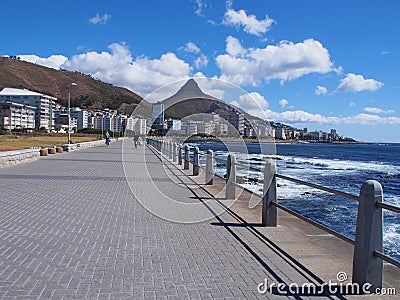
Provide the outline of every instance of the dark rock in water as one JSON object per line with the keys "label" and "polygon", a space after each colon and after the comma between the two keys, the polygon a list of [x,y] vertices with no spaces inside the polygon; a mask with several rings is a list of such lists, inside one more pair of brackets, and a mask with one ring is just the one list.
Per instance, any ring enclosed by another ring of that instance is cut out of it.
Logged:
{"label": "dark rock in water", "polygon": [[248,180],[250,182],[258,183],[259,181],[259,179],[257,178],[253,178],[249,177]]}
{"label": "dark rock in water", "polygon": [[249,158],[246,160],[255,161],[259,161],[259,162],[263,161],[263,159],[257,158]]}
{"label": "dark rock in water", "polygon": [[250,165],[263,165],[263,163],[261,162],[250,162]]}
{"label": "dark rock in water", "polygon": [[310,195],[313,193],[308,192],[304,192],[299,195],[303,196],[306,195]]}
{"label": "dark rock in water", "polygon": [[288,166],[285,166],[285,168],[292,169],[305,169],[302,167]]}
{"label": "dark rock in water", "polygon": [[400,174],[390,174],[386,177],[391,178],[400,178]]}
{"label": "dark rock in water", "polygon": [[236,182],[239,184],[243,184],[247,182],[247,178],[242,176],[237,176],[236,178]]}

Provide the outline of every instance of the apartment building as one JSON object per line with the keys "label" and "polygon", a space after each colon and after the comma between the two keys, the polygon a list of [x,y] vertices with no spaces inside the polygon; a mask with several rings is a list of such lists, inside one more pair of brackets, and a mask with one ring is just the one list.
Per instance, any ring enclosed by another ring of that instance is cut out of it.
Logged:
{"label": "apartment building", "polygon": [[147,134],[147,120],[143,118],[136,118],[128,117],[126,121],[126,129],[135,132],[136,134],[143,135]]}
{"label": "apartment building", "polygon": [[6,102],[4,103],[0,103],[0,127],[1,127],[7,130],[20,129],[24,129],[31,130],[35,128],[35,114],[36,108],[32,106],[10,102]]}
{"label": "apartment building", "polygon": [[54,128],[54,123],[53,112],[57,99],[53,97],[24,89],[8,88],[4,88],[0,93],[0,103],[10,102],[25,105],[31,106],[36,108],[35,115],[35,128],[43,128],[50,131]]}

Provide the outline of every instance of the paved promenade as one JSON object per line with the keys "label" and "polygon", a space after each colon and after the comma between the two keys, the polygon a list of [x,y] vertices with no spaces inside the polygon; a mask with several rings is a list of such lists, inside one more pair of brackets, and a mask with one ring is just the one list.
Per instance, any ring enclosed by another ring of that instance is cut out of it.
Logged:
{"label": "paved promenade", "polygon": [[[262,295],[257,292],[257,285],[267,279],[271,282],[288,284],[309,282],[322,284],[321,278],[299,263],[251,226],[242,223],[235,213],[229,212],[215,218],[213,206],[201,211],[203,215],[207,210],[211,219],[201,222],[184,224],[168,221],[153,214],[144,208],[131,191],[153,192],[145,189],[147,184],[143,167],[143,150],[146,155],[146,167],[162,193],[181,202],[198,203],[211,196],[198,187],[178,169],[161,163],[160,158],[150,150],[131,149],[124,156],[138,173],[127,174],[131,181],[137,179],[138,183],[132,191],[126,180],[122,159],[122,141],[112,143],[109,147],[103,146],[45,157],[33,162],[0,169],[0,299],[228,299],[287,299],[306,299],[315,297],[299,296],[286,297],[268,294]],[[345,299],[341,296],[332,299]]]}

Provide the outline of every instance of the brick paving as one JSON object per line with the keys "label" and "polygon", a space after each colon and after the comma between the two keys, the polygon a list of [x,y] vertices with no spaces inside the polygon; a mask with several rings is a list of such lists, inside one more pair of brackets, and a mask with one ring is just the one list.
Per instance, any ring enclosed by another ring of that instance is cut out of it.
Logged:
{"label": "brick paving", "polygon": [[[127,174],[131,183],[137,183],[132,190],[127,182],[122,161],[122,141],[110,145],[54,155],[32,162],[0,169],[0,299],[245,299],[282,299],[287,298],[270,294],[260,295],[256,286],[267,278],[274,282],[315,282],[319,280],[302,267],[287,261],[287,257],[253,231],[245,226],[230,227],[212,225],[223,222],[238,222],[237,217],[229,212],[206,221],[185,224],[168,221],[153,214],[144,208],[132,191],[141,192],[151,198],[153,192],[145,188],[150,178],[142,171],[141,158],[144,150],[125,150],[124,156],[137,172]],[[163,165],[157,155],[146,148],[145,162],[150,175],[165,197],[175,197],[177,201],[198,203],[201,197],[211,197],[200,189],[192,189],[193,182],[173,166]],[[212,215],[213,207],[208,207],[200,213]]]}

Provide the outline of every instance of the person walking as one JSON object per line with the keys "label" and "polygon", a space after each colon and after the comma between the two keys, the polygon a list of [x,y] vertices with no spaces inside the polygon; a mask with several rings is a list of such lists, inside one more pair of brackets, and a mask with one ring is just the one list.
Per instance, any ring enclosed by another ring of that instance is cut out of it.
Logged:
{"label": "person walking", "polygon": [[105,136],[105,142],[107,146],[109,145],[110,141],[110,135],[108,131],[106,131]]}
{"label": "person walking", "polygon": [[134,136],[134,145],[136,149],[139,144],[139,136],[140,135],[136,134]]}

